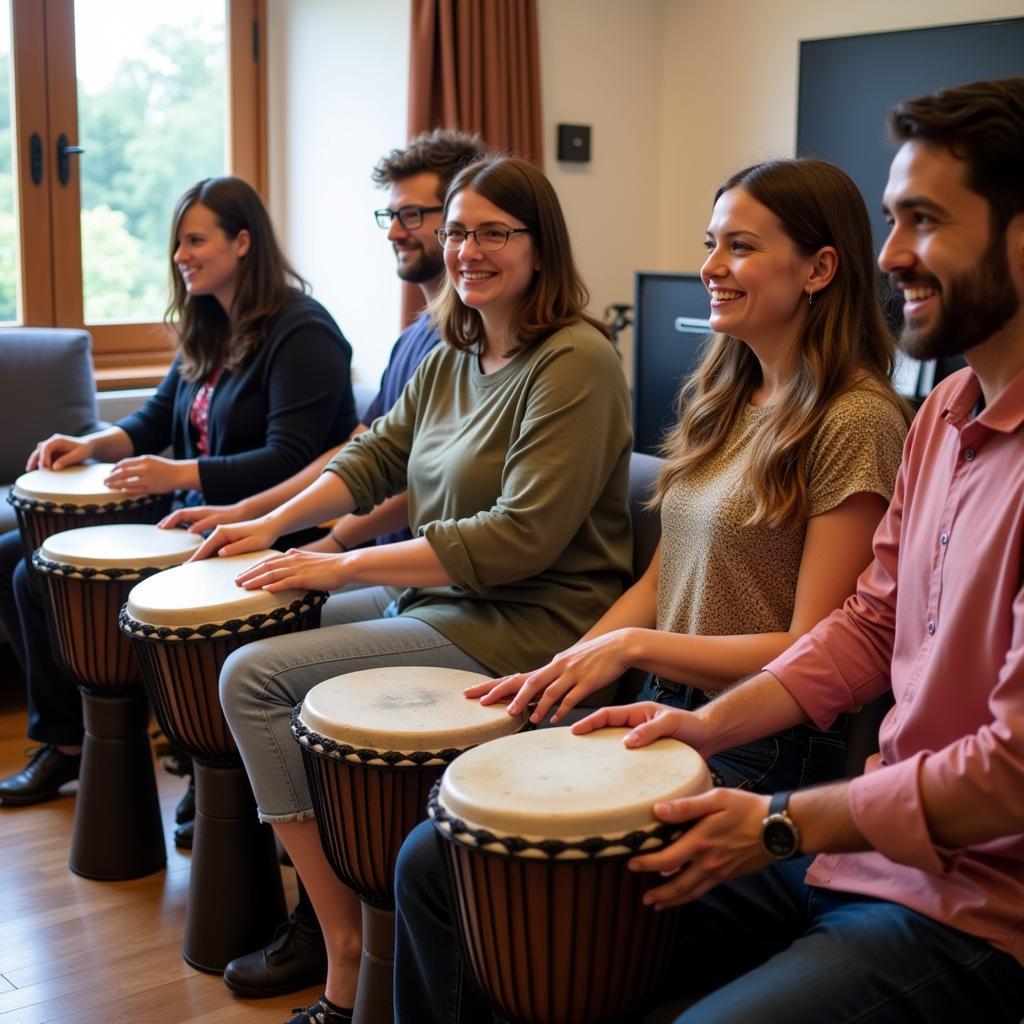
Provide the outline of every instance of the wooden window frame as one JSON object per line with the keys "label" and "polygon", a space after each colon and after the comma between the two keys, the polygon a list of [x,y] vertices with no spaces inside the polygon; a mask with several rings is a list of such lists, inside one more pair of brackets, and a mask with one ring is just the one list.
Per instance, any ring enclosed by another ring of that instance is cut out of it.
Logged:
{"label": "wooden window frame", "polygon": [[[82,327],[91,333],[97,386],[100,390],[153,385],[164,376],[174,353],[170,333],[161,323],[85,324],[82,283],[80,188],[76,165],[67,186],[54,185],[56,140],[63,133],[74,143],[78,139],[74,26],[74,0],[12,0],[12,55],[14,70],[14,144],[20,226],[22,323],[26,326]],[[245,179],[266,199],[268,184],[266,46],[266,0],[226,0],[228,111],[226,148],[230,172]],[[45,175],[41,184],[35,186],[24,171],[32,133],[42,136]]]}

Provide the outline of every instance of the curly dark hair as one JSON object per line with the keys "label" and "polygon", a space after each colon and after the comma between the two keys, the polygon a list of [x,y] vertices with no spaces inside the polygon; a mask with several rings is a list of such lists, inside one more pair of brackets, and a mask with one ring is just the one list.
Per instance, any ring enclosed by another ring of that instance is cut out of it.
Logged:
{"label": "curly dark hair", "polygon": [[439,195],[443,197],[453,179],[460,169],[482,158],[488,150],[479,134],[438,128],[415,136],[404,148],[395,148],[378,162],[371,175],[373,182],[380,187],[386,187],[411,176],[426,172],[437,173],[439,180]]}

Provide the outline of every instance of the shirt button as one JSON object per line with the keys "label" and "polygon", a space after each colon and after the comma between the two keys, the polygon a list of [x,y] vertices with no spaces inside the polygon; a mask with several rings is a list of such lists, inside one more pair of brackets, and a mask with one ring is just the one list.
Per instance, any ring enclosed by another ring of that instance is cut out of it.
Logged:
{"label": "shirt button", "polygon": [[948,542],[949,536],[947,532],[943,532],[940,536],[940,543],[945,546]]}
{"label": "shirt button", "polygon": [[934,635],[936,627],[934,620],[929,620],[927,624],[927,630],[930,635]]}
{"label": "shirt button", "polygon": [[963,458],[967,461],[972,461],[975,456],[975,451],[970,448],[966,448],[963,453]]}

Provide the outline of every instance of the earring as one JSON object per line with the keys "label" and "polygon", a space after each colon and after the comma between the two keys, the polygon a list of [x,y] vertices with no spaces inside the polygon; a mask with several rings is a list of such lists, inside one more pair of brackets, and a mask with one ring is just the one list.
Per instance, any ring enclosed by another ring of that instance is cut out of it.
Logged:
{"label": "earring", "polygon": [[807,292],[808,301],[808,305],[812,308],[814,301],[814,296],[816,294],[812,291]]}

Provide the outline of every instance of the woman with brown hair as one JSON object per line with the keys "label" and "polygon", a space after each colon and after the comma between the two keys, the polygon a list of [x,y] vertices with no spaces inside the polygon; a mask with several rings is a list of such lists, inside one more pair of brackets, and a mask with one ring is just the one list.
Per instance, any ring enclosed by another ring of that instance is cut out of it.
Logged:
{"label": "woman with brown hair", "polygon": [[[580,640],[539,670],[514,675],[469,691],[487,703],[509,699],[511,714],[537,699],[536,722],[558,704],[555,719],[633,666],[651,674],[640,697],[692,709],[733,683],[757,671],[845,600],[871,556],[871,538],[891,496],[910,413],[890,383],[895,348],[880,312],[868,215],[857,188],[842,170],[822,160],[772,160],[732,175],[716,193],[701,274],[710,296],[713,338],[696,372],[680,389],[678,424],[665,443],[666,463],[655,500],[662,514],[662,542],[647,572]],[[716,755],[710,763],[726,785],[769,791],[836,777],[844,769],[844,720],[827,734],[801,728]]]}
{"label": "woman with brown hair", "polygon": [[[236,501],[288,478],[327,448],[346,439],[356,424],[350,377],[350,347],[328,312],[307,294],[307,286],[284,258],[260,196],[241,179],[227,177],[203,180],[183,194],[174,213],[170,240],[171,300],[166,319],[178,348],[173,364],[155,393],[139,411],[104,429],[80,438],[57,434],[37,444],[26,467],[62,469],[90,459],[116,463],[105,484],[130,496],[172,493],[183,503]],[[40,596],[21,557],[21,539],[14,530],[0,541],[0,571],[13,585],[0,586],[0,615],[29,683],[29,736],[41,743],[25,770],[0,783],[0,804],[24,806],[53,798],[63,783],[77,777],[82,730],[81,701],[76,684],[54,662]],[[174,457],[158,455],[170,446]]]}
{"label": "woman with brown hair", "polygon": [[[834,165],[807,159],[762,163],[731,176],[716,193],[701,274],[711,300],[711,327],[717,332],[694,375],[681,387],[679,424],[665,445],[667,458],[656,499],[661,508],[662,540],[648,570],[581,639],[541,668],[473,686],[466,694],[489,703],[508,699],[511,714],[538,700],[531,719],[540,721],[557,705],[555,719],[633,666],[651,673],[641,698],[691,708],[763,666],[853,594],[857,577],[871,560],[871,539],[894,487],[910,413],[890,385],[895,345],[880,316],[868,215],[854,183]],[[433,824],[424,822],[404,843],[396,869],[396,1021],[420,1024],[485,1020],[489,1012],[466,982]],[[827,733],[802,727],[714,755],[709,763],[725,785],[772,792],[838,776],[845,768],[842,724]]]}
{"label": "woman with brown hair", "polygon": [[620,364],[604,331],[584,313],[587,294],[577,274],[557,196],[540,171],[521,159],[493,158],[469,166],[456,177],[447,193],[441,238],[448,280],[433,309],[444,342],[422,362],[393,409],[347,446],[309,489],[263,519],[217,529],[197,555],[265,549],[280,535],[333,515],[366,510],[407,487],[413,540],[338,554],[294,551],[269,559],[238,577],[244,587],[335,589],[352,582],[375,585],[332,597],[332,620],[343,624],[251,645],[230,657],[221,675],[221,700],[249,773],[262,820],[272,823],[310,893],[325,935],[330,968],[325,998],[293,1019],[295,1023],[344,1021],[353,998],[360,950],[358,899],[338,882],[321,849],[299,748],[289,732],[292,709],[315,684],[330,677],[370,667],[437,665],[492,674],[540,664],[601,616],[630,581],[631,546],[627,498],[631,437],[628,394]]}

